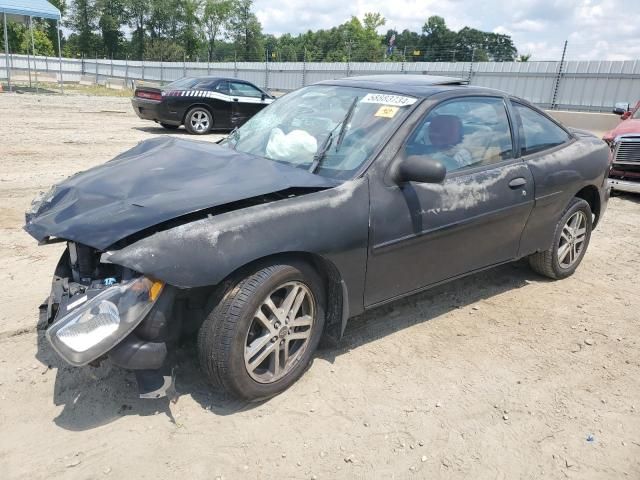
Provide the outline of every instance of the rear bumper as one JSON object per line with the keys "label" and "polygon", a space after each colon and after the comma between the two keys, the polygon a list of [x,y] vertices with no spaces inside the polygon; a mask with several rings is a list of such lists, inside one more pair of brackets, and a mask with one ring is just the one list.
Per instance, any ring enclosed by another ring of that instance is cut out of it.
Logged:
{"label": "rear bumper", "polygon": [[608,185],[614,190],[618,191],[622,191],[632,193],[640,193],[640,181],[633,181],[617,179],[613,178],[608,178]]}
{"label": "rear bumper", "polygon": [[135,97],[131,99],[133,109],[137,116],[142,119],[156,121],[154,122],[165,123],[171,125],[182,125],[182,118],[178,112],[169,110],[169,109],[164,101],[159,101],[143,99]]}

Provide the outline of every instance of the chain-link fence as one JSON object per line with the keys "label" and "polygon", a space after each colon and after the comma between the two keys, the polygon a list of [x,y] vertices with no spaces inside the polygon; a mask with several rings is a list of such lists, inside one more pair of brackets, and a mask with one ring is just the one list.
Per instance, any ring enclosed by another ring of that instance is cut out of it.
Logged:
{"label": "chain-link fence", "polygon": [[58,81],[61,70],[63,82],[108,83],[132,87],[134,81],[145,81],[165,84],[185,76],[220,76],[244,79],[269,90],[288,91],[319,81],[359,75],[382,74],[411,74],[452,76],[466,80],[473,85],[501,89],[545,108],[590,111],[610,111],[615,102],[640,100],[640,61],[572,61],[514,62],[282,62],[268,61],[254,62],[174,62],[63,58],[61,66],[57,57],[30,57],[11,54],[8,62],[4,55],[0,55],[0,76],[6,78],[8,65],[15,83],[32,85]]}

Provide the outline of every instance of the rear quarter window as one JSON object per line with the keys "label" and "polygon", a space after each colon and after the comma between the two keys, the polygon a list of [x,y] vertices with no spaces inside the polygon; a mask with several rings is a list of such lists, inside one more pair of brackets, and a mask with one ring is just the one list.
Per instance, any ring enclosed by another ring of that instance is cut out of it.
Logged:
{"label": "rear quarter window", "polygon": [[569,141],[571,137],[565,130],[543,115],[536,111],[522,104],[513,101],[512,104],[519,117],[520,151],[521,155],[527,155],[550,149],[563,144]]}

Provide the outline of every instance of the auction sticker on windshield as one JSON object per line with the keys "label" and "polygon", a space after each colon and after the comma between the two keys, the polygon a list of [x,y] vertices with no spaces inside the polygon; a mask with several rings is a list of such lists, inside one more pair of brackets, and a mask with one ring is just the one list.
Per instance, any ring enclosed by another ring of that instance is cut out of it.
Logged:
{"label": "auction sticker on windshield", "polygon": [[415,103],[417,99],[410,97],[398,95],[382,94],[377,94],[369,93],[362,98],[361,103],[366,103],[381,104],[385,105],[402,107],[403,106],[409,106]]}
{"label": "auction sticker on windshield", "polygon": [[384,105],[379,108],[375,114],[376,117],[391,118],[393,118],[399,109],[399,107],[395,106],[390,106]]}

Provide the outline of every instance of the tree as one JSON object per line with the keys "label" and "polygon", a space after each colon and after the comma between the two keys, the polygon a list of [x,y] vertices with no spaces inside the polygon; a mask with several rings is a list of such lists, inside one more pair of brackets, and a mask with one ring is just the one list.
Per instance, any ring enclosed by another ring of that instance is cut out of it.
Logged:
{"label": "tree", "polygon": [[515,60],[517,54],[517,50],[510,36],[501,34],[491,33],[488,35],[486,48],[489,56],[489,60],[499,62],[510,62]]}
{"label": "tree", "polygon": [[[7,24],[9,51],[13,53],[24,54],[32,54],[32,40],[28,24],[8,21]],[[55,52],[52,44],[46,33],[46,25],[34,22],[33,29],[33,44],[35,47],[35,55],[41,55],[52,56]],[[0,51],[4,52],[4,36],[0,34]],[[0,21],[0,31],[4,30],[4,24]]]}
{"label": "tree", "polygon": [[201,22],[200,18],[201,0],[181,0],[180,5],[180,31],[179,40],[184,49],[186,56],[191,59],[195,59],[202,37]]}
{"label": "tree", "polygon": [[144,58],[153,61],[163,61],[174,62],[183,61],[185,56],[185,50],[180,44],[169,39],[163,38],[152,38],[145,42]]}
{"label": "tree", "polygon": [[424,50],[425,59],[429,61],[455,61],[455,51],[456,33],[450,30],[446,25],[444,18],[437,16],[430,16],[427,20],[422,29],[423,35],[421,38],[421,50]]}
{"label": "tree", "polygon": [[144,58],[145,46],[145,29],[150,13],[150,6],[148,0],[126,0],[125,9],[125,15],[128,20],[128,25],[134,29],[131,41],[131,45],[135,58],[139,59],[139,60]]}
{"label": "tree", "polygon": [[[54,45],[57,53],[57,42],[58,40],[57,23],[59,23],[55,20],[48,19],[44,21],[46,25],[46,33],[52,45]],[[66,0],[48,0],[50,3],[60,10],[62,18],[65,18],[67,9],[67,4]],[[61,40],[64,38],[61,30],[60,35]]]}
{"label": "tree", "polygon": [[28,27],[24,26],[24,31],[20,45],[20,51],[24,53],[32,51],[32,45],[35,49],[35,55],[50,56],[55,55],[54,47],[43,28],[34,26],[33,31],[33,43]]}
{"label": "tree", "polygon": [[522,54],[518,56],[517,61],[520,62],[527,62],[531,59],[532,55],[530,54]]}
{"label": "tree", "polygon": [[261,60],[263,56],[262,27],[256,16],[251,10],[253,0],[237,0],[234,6],[229,22],[229,34],[235,45],[237,50],[238,58],[245,61],[252,61]]}
{"label": "tree", "polygon": [[202,22],[207,40],[207,49],[209,61],[212,59],[215,49],[215,44],[217,37],[221,34],[231,18],[233,4],[231,0],[206,0],[204,5]]}
{"label": "tree", "polygon": [[102,35],[102,40],[106,56],[111,57],[118,57],[123,49],[122,45],[122,41],[124,37],[121,28],[124,23],[126,18],[125,11],[125,5],[124,0],[97,0],[96,6],[99,17],[98,25]]}
{"label": "tree", "polygon": [[97,17],[97,10],[95,0],[73,0],[69,18],[65,23],[70,29],[78,35],[77,47],[82,54],[88,55],[95,50],[96,45],[94,33],[97,27],[96,23]]}
{"label": "tree", "polygon": [[377,29],[385,24],[386,20],[378,13],[366,13],[362,22],[355,16],[348,22],[342,26],[346,32],[347,52],[349,59],[355,61],[381,61],[384,55],[384,48],[382,42],[382,37],[377,33]]}

